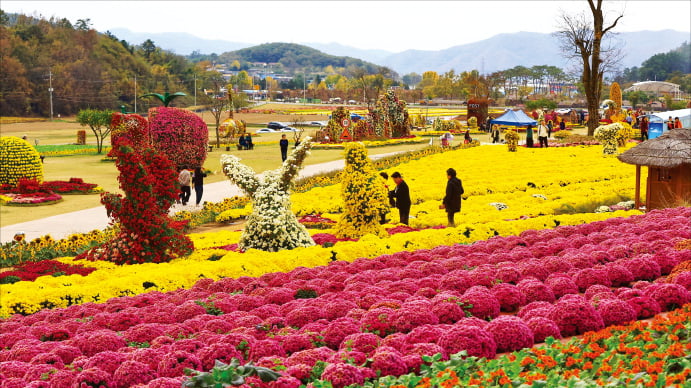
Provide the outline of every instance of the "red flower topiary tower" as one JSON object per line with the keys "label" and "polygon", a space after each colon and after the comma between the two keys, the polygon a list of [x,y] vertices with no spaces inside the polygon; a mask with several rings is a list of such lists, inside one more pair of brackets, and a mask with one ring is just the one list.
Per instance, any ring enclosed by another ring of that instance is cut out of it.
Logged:
{"label": "red flower topiary tower", "polygon": [[112,261],[118,264],[129,264],[149,262],[157,263],[169,261],[174,258],[190,254],[193,250],[193,243],[182,231],[185,222],[176,222],[170,219],[167,214],[168,210],[177,196],[176,181],[177,174],[171,161],[164,155],[158,153],[150,148],[136,151],[126,142],[110,152],[116,159],[116,165],[120,173],[119,177],[120,187],[125,193],[125,197],[119,194],[107,193],[102,194],[101,201],[105,206],[109,216],[119,221],[120,231],[114,238],[77,256],[77,258]]}

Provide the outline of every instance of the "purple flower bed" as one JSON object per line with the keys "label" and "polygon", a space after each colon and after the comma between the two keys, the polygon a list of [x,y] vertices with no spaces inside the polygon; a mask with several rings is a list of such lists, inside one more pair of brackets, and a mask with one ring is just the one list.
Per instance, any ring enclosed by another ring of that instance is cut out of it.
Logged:
{"label": "purple flower bed", "polygon": [[[284,376],[272,386],[295,386],[306,383],[317,370],[336,387],[358,384],[378,375],[397,375],[419,370],[423,355],[441,354],[443,358],[463,350],[473,356],[492,358],[499,352],[514,350],[544,341],[547,336],[564,337],[647,316],[691,301],[686,274],[676,283],[662,283],[660,276],[685,257],[672,251],[675,242],[691,237],[688,227],[690,208],[675,208],[637,216],[551,230],[527,231],[518,236],[496,237],[469,245],[448,246],[332,264],[316,268],[299,268],[290,272],[215,281],[203,278],[191,289],[116,298],[102,304],[87,303],[63,309],[44,310],[29,316],[14,316],[0,321],[0,379],[10,386],[96,386],[127,387],[139,384],[154,387],[181,386],[184,369],[210,370],[216,359],[226,362],[235,359],[277,369]],[[328,362],[322,372],[317,364],[318,360]],[[500,315],[500,311],[517,312],[513,315]],[[257,386],[270,386],[254,380]],[[373,360],[364,368],[365,359]]]}

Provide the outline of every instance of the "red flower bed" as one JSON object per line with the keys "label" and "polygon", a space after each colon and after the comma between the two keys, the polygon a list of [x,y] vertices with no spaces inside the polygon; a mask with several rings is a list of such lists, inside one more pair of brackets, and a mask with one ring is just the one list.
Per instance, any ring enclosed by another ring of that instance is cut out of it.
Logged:
{"label": "red flower bed", "polygon": [[[499,351],[521,348],[549,336],[568,336],[604,327],[605,322],[620,322],[632,318],[631,310],[652,303],[664,311],[691,301],[691,294],[681,284],[663,283],[663,277],[611,287],[593,283],[584,296],[572,289],[555,301],[556,295],[542,299],[536,293],[551,287],[545,280],[554,274],[571,279],[588,265],[598,269],[613,263],[621,264],[642,259],[665,263],[641,272],[638,276],[667,275],[668,263],[691,259],[689,252],[673,250],[674,243],[691,237],[688,225],[691,208],[678,208],[577,226],[564,226],[551,230],[529,230],[518,236],[496,237],[469,245],[441,246],[431,250],[407,251],[349,263],[337,261],[318,268],[299,268],[287,273],[270,273],[257,278],[200,279],[191,289],[116,298],[104,304],[84,304],[57,310],[45,310],[28,317],[15,316],[0,323],[0,373],[26,385],[42,376],[26,365],[32,361],[38,369],[52,367],[58,371],[48,376],[48,385],[59,386],[83,379],[121,387],[136,381],[156,386],[174,379],[179,386],[184,368],[208,370],[221,355],[279,370],[285,380],[306,384],[313,378],[323,378],[338,386],[364,382],[378,375],[398,375],[419,369],[424,362],[421,356],[439,353],[445,358],[464,349],[470,355],[492,358]],[[516,268],[509,282],[517,287],[495,292],[501,268]],[[546,265],[546,272],[534,277],[529,268],[554,260],[565,265]],[[515,316],[498,315],[503,302],[519,311]],[[140,348],[126,341],[144,340],[147,347]],[[66,365],[71,358],[73,368],[60,367],[55,355]],[[273,386],[253,380],[259,388]],[[41,337],[62,339],[57,341],[41,341]],[[142,379],[127,375],[134,370]],[[584,254],[596,262],[587,264]],[[527,298],[514,297],[517,291]]]}
{"label": "red flower bed", "polygon": [[37,262],[26,262],[15,266],[13,270],[7,271],[0,273],[0,283],[3,283],[3,279],[11,277],[15,277],[19,280],[28,281],[32,281],[40,276],[51,275],[56,276],[78,274],[83,276],[87,275],[95,270],[95,268],[87,268],[80,265],[72,265],[66,264],[53,260],[44,260]]}

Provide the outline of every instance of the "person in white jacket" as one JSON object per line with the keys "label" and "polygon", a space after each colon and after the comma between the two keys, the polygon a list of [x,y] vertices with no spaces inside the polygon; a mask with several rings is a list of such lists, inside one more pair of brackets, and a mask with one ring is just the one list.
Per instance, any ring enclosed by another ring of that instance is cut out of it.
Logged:
{"label": "person in white jacket", "polygon": [[540,147],[548,147],[548,142],[549,130],[547,126],[545,124],[544,120],[540,120],[538,124],[537,130]]}

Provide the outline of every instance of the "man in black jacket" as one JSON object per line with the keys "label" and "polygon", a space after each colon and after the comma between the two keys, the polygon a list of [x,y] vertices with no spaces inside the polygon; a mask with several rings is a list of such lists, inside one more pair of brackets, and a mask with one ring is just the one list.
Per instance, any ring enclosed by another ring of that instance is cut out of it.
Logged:
{"label": "man in black jacket", "polygon": [[395,206],[399,211],[400,222],[406,225],[408,225],[409,214],[411,206],[411,201],[409,192],[409,188],[399,172],[394,172],[391,176],[396,184],[396,188],[389,192],[389,197],[395,201]]}
{"label": "man in black jacket", "polygon": [[460,212],[461,208],[461,196],[464,192],[461,180],[456,177],[456,172],[452,167],[446,170],[448,182],[446,188],[446,194],[440,207],[440,209],[445,209],[447,213],[448,223],[448,227],[455,227],[454,217],[455,213]]}

